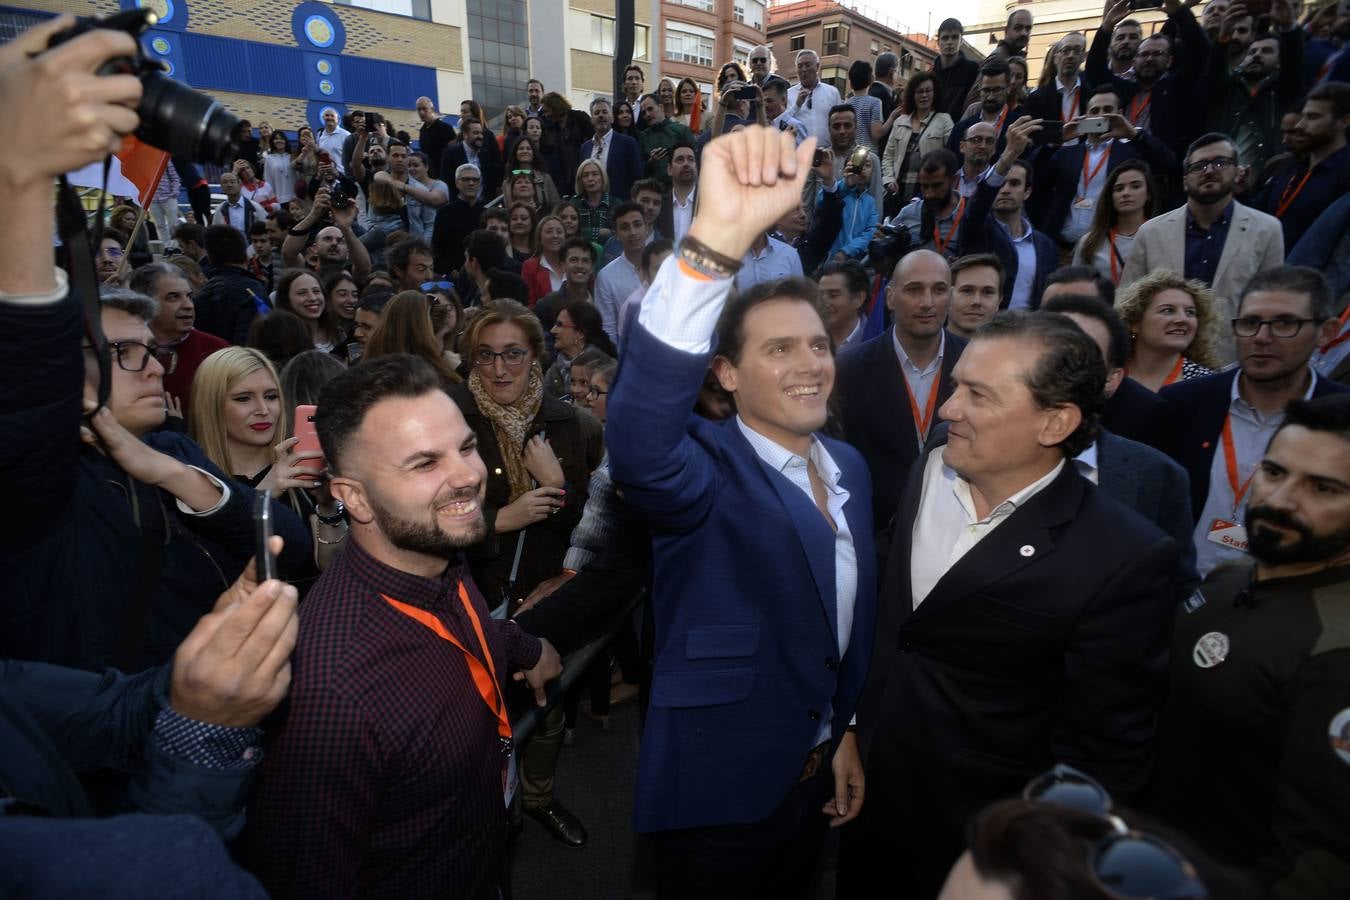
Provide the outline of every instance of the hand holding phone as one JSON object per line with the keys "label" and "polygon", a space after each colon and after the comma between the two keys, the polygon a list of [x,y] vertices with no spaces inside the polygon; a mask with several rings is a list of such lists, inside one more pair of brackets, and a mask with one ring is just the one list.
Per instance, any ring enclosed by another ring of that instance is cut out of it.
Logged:
{"label": "hand holding phone", "polygon": [[[297,405],[294,412],[294,434],[297,439],[294,449],[294,453],[315,452],[322,452],[314,421],[316,410],[315,405]],[[325,465],[325,460],[321,458],[310,458],[297,461],[297,465],[311,469],[314,473],[312,479],[317,481]]]}
{"label": "hand holding phone", "polygon": [[1077,124],[1077,134],[1081,136],[1086,135],[1099,135],[1107,133],[1110,129],[1110,124],[1105,116],[1089,116],[1079,120]]}
{"label": "hand holding phone", "polygon": [[271,507],[272,495],[270,489],[256,492],[253,514],[255,527],[255,570],[259,584],[266,580],[278,578],[276,559],[270,548],[273,532],[272,511]]}

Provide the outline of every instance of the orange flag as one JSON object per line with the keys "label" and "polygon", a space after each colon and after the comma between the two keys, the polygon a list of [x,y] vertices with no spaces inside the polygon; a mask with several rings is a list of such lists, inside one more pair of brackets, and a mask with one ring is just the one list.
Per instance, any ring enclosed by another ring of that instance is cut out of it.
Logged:
{"label": "orange flag", "polygon": [[140,141],[133,136],[127,136],[123,141],[121,149],[115,155],[120,164],[121,174],[137,188],[139,205],[143,208],[147,208],[169,162],[169,154]]}

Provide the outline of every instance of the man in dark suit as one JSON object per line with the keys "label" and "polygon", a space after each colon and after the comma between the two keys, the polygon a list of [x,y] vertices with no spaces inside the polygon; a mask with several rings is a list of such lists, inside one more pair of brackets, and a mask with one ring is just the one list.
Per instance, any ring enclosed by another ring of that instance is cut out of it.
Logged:
{"label": "man in dark suit", "polygon": [[1347,392],[1349,388],[1318,376],[1308,364],[1314,351],[1336,334],[1338,323],[1332,315],[1333,301],[1322,274],[1311,268],[1284,266],[1257,273],[1245,289],[1232,327],[1239,363],[1235,369],[1172,384],[1162,391],[1169,428],[1167,450],[1189,473],[1198,569],[1202,578],[1221,561],[1246,558],[1246,536],[1239,513],[1252,475],[1283,418],[1288,402]]}
{"label": "man in dark suit", "polygon": [[[607,426],[614,483],[653,529],[655,666],[639,766],[635,814],[636,831],[653,834],[658,896],[809,896],[815,863],[827,826],[853,820],[863,803],[863,775],[849,723],[866,672],[875,605],[869,478],[862,457],[848,445],[815,434],[824,425],[835,366],[814,283],[793,277],[757,286],[728,301],[734,274],[750,245],[800,198],[815,144],[776,130],[753,126],[715,139],[704,150],[699,194],[705,198],[675,258],[666,260],[640,306],[627,341],[625,369],[609,395]],[[736,418],[718,425],[690,415],[710,362],[720,384],[736,400]]]}
{"label": "man in dark suit", "polygon": [[1086,113],[1088,96],[1088,85],[1081,69],[1086,53],[1086,40],[1082,33],[1074,31],[1061,36],[1054,46],[1053,61],[1055,75],[1049,84],[1037,88],[1030,93],[1026,103],[1026,112],[1034,118],[1057,121],[1069,121]]}
{"label": "man in dark suit", "polygon": [[[1008,129],[1005,148],[995,165],[977,185],[974,198],[961,225],[960,244],[963,254],[992,253],[998,256],[1004,272],[1002,308],[1038,308],[1048,275],[1058,266],[1058,249],[1054,240],[1033,228],[1025,210],[1033,191],[1033,167],[1020,157],[1030,144],[1031,136],[1038,127],[1031,118],[1023,117]],[[1030,266],[1023,266],[1024,259],[1033,262]]]}
{"label": "man in dark suit", "polygon": [[895,327],[842,354],[838,360],[838,411],[845,438],[862,453],[872,474],[874,528],[880,532],[893,518],[909,472],[939,419],[937,411],[952,392],[951,372],[967,342],[944,331],[951,289],[951,269],[943,256],[928,250],[916,250],[900,258],[886,289],[885,300],[895,319]]}
{"label": "man in dark suit", "polygon": [[448,147],[444,152],[440,162],[440,172],[450,174],[457,173],[461,165],[471,163],[479,167],[481,180],[477,200],[486,202],[493,199],[504,175],[502,159],[495,140],[489,141],[485,139],[485,125],[472,117],[463,117],[460,122],[462,141]]}
{"label": "man in dark suit", "polygon": [[611,104],[608,99],[601,97],[593,100],[590,106],[591,121],[594,127],[594,137],[581,145],[580,159],[596,158],[601,160],[609,179],[609,192],[614,205],[630,199],[631,185],[642,176],[643,164],[637,141],[631,137],[612,131],[613,117]]}
{"label": "man in dark suit", "polygon": [[1094,438],[1106,380],[1100,350],[1073,322],[1058,314],[1004,311],[975,334],[952,373],[957,387],[941,411],[947,423],[909,479],[885,567],[872,664],[858,712],[859,739],[867,769],[868,800],[840,858],[840,896],[865,896],[861,887],[903,876],[907,897],[934,897],[963,846],[967,819],[991,801],[1018,794],[1029,779],[1059,760],[1092,775],[1123,803],[1143,789],[1151,769],[1156,717],[1165,689],[1171,615],[1176,603],[1177,547],[1162,531],[1085,481],[1070,463]]}
{"label": "man in dark suit", "polygon": [[997,133],[996,153],[1002,153],[1005,145],[1004,136],[1009,126],[1026,112],[1021,106],[1011,108],[1009,98],[1010,73],[1006,62],[998,60],[985,63],[981,68],[978,81],[981,100],[981,109],[976,115],[957,121],[948,139],[947,148],[954,153],[960,154],[960,148],[966,132],[974,124],[982,121],[993,125]]}

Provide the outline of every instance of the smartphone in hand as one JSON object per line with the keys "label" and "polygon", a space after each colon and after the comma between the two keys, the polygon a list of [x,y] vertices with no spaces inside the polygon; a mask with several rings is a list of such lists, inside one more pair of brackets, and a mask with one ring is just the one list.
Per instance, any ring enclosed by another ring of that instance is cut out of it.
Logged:
{"label": "smartphone in hand", "polygon": [[266,580],[278,578],[276,558],[270,549],[270,540],[273,534],[272,507],[271,509],[272,494],[270,490],[264,490],[256,493],[253,513],[255,529],[255,570],[259,584]]}
{"label": "smartphone in hand", "polygon": [[[314,422],[316,407],[312,405],[297,405],[294,411],[294,434],[298,439],[294,449],[295,453],[322,451]],[[324,467],[324,459],[313,458],[298,461],[297,465],[312,469],[315,473],[312,477],[317,481]]]}

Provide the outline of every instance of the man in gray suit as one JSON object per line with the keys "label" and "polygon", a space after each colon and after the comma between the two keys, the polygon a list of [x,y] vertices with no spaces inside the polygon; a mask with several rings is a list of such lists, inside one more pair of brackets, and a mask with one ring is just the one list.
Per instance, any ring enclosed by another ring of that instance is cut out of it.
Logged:
{"label": "man in gray suit", "polygon": [[[1073,460],[1081,475],[1096,484],[1102,491],[1151,521],[1175,540],[1180,550],[1177,583],[1178,597],[1184,599],[1199,585],[1194,542],[1191,538],[1194,526],[1189,501],[1189,476],[1180,465],[1155,448],[1120,436],[1102,428],[1096,441]],[[1084,295],[1060,295],[1044,302],[1041,310],[1067,315],[1099,346],[1106,364],[1107,374],[1105,393],[1109,399],[1125,379],[1124,364],[1128,356],[1129,340],[1128,327],[1115,309],[1097,297]]]}
{"label": "man in gray suit", "polygon": [[[1219,318],[1223,322],[1237,315],[1237,300],[1247,282],[1257,273],[1284,264],[1283,228],[1277,218],[1240,204],[1234,198],[1239,162],[1231,137],[1213,132],[1199,138],[1189,146],[1184,165],[1184,186],[1188,199],[1184,206],[1145,222],[1139,229],[1121,277],[1121,289],[1156,269],[1169,269],[1210,285],[1221,304]],[[1225,364],[1235,361],[1236,351],[1230,331],[1222,329],[1218,350]]]}

